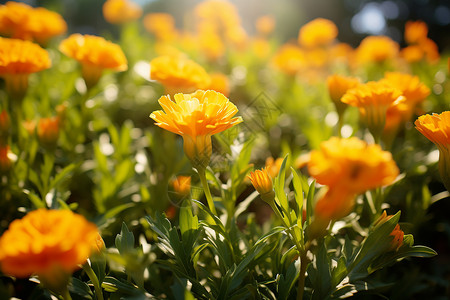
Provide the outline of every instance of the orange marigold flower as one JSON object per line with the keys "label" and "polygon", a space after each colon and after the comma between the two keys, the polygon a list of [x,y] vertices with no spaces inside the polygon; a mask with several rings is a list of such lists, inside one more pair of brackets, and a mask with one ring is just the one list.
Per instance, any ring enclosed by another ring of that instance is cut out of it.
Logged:
{"label": "orange marigold flower", "polygon": [[238,111],[237,107],[226,98],[223,94],[210,90],[206,91],[202,90],[198,90],[194,93],[190,94],[183,94],[179,93],[174,95],[175,102],[171,101],[170,96],[163,96],[158,100],[164,110],[154,111],[149,117],[156,121],[157,126],[182,136],[184,143],[184,151],[195,167],[204,168],[209,162],[212,151],[211,136],[227,129],[241,122],[242,118],[238,117],[232,118]]}
{"label": "orange marigold flower", "polygon": [[82,74],[88,88],[94,86],[100,78],[104,69],[109,69],[117,71],[124,71],[128,69],[127,60],[119,45],[110,42],[101,37],[90,35],[73,34],[60,43],[59,50],[66,55],[80,62],[82,66]]}
{"label": "orange marigold flower", "polygon": [[441,178],[442,179],[447,190],[450,191],[450,111],[445,111],[440,114],[433,113],[432,115],[427,114],[419,117],[415,122],[416,129],[437,146],[439,150],[439,170]]}
{"label": "orange marigold flower", "polygon": [[422,60],[425,54],[421,47],[418,45],[411,45],[401,49],[400,54],[407,62],[411,63],[418,62]]}
{"label": "orange marigold flower", "polygon": [[13,221],[0,238],[0,263],[2,271],[6,274],[23,278],[36,274],[45,282],[54,282],[60,280],[59,276],[63,273],[69,275],[88,259],[92,252],[98,235],[97,227],[92,223],[88,222],[83,216],[76,214],[69,210],[53,210],[39,209],[29,213],[21,219]]}
{"label": "orange marigold flower", "polygon": [[273,63],[276,68],[287,74],[292,76],[296,74],[306,66],[307,62],[304,51],[298,47],[294,45],[288,44],[284,44],[275,55],[273,59]]}
{"label": "orange marigold flower", "polygon": [[221,73],[212,73],[214,74],[210,74],[210,77],[211,81],[208,88],[207,89],[216,91],[221,93],[227,97],[229,96],[230,89],[230,85],[229,80],[227,76]]}
{"label": "orange marigold flower", "polygon": [[368,63],[373,62],[378,63],[397,58],[399,51],[399,45],[393,40],[386,36],[368,36],[362,40],[357,50],[357,58],[360,63]]}
{"label": "orange marigold flower", "polygon": [[347,139],[342,139],[333,137],[327,141],[322,142],[319,150],[312,150],[308,165],[309,174],[316,179],[318,183],[329,186],[331,188],[337,187],[350,193],[357,194],[374,188],[391,184],[398,175],[399,171],[394,161],[390,152],[383,151],[379,145],[375,144],[370,145],[363,141],[355,137]]}
{"label": "orange marigold flower", "polygon": [[6,89],[9,95],[13,98],[18,99],[22,99],[26,92],[28,85],[28,80],[29,74],[41,71],[49,68],[51,65],[50,57],[47,51],[38,45],[31,42],[16,39],[0,38],[0,77],[5,78]]}
{"label": "orange marigold flower", "polygon": [[227,1],[221,0],[208,0],[200,3],[195,7],[195,13],[200,22],[206,22],[212,24],[216,28],[221,28],[227,30],[236,26],[240,26],[240,18],[237,10],[235,6],[231,3]]}
{"label": "orange marigold flower", "polygon": [[137,4],[131,1],[125,0],[107,0],[103,5],[102,9],[105,20],[110,23],[115,24],[121,24],[129,22],[137,19],[141,17],[142,13],[142,8]]}
{"label": "orange marigold flower", "polygon": [[252,44],[251,45],[252,51],[256,56],[256,57],[260,59],[264,59],[268,57],[271,51],[271,46],[269,42],[264,38],[256,38],[252,40]]}
{"label": "orange marigold flower", "polygon": [[257,190],[261,197],[261,199],[270,204],[274,201],[275,194],[273,188],[273,184],[272,179],[267,168],[263,168],[263,169],[252,172],[247,176],[250,180],[255,189]]}
{"label": "orange marigold flower", "polygon": [[386,123],[386,113],[388,109],[393,106],[400,105],[404,100],[401,91],[381,81],[377,82],[372,81],[365,84],[362,84],[352,89],[348,90],[346,94],[342,97],[341,101],[352,106],[358,107],[362,117],[366,123],[368,128],[376,139],[379,137]]}
{"label": "orange marigold flower", "polygon": [[272,16],[268,15],[258,17],[255,24],[257,32],[261,35],[266,36],[272,33],[275,27],[275,20]]}
{"label": "orange marigold flower", "polygon": [[28,40],[35,40],[41,43],[45,43],[52,37],[65,33],[67,29],[67,25],[63,18],[57,13],[41,7],[35,8],[23,3],[10,1],[0,7],[0,33],[16,38]]}
{"label": "orange marigold flower", "polygon": [[159,81],[165,88],[167,94],[173,95],[176,93],[191,93],[198,89],[202,89],[208,87],[211,79],[205,70],[197,63],[183,56],[180,55],[176,56],[161,56],[153,59],[150,63],[150,78]]}
{"label": "orange marigold flower", "polygon": [[7,110],[2,110],[2,111],[0,114],[0,145],[4,145],[7,140],[8,135],[9,137],[9,132],[11,128],[11,120]]}
{"label": "orange marigold flower", "polygon": [[428,38],[425,38],[419,45],[420,47],[423,51],[428,62],[433,63],[435,63],[439,61],[440,57],[439,50],[437,44],[432,40]]}
{"label": "orange marigold flower", "polygon": [[328,77],[327,82],[329,94],[331,99],[335,105],[337,111],[340,116],[343,113],[347,106],[348,105],[342,102],[341,103],[341,99],[348,90],[358,86],[360,82],[359,78],[353,77],[344,76],[335,74]]}
{"label": "orange marigold flower", "polygon": [[307,47],[318,47],[328,45],[335,40],[338,34],[338,29],[336,25],[332,21],[325,19],[321,18],[317,18],[309,22],[301,27],[299,33],[298,40],[301,45]]}
{"label": "orange marigold flower", "polygon": [[336,186],[338,187],[329,187],[323,195],[319,199],[316,204],[314,208],[314,214],[318,221],[313,227],[316,227],[320,224],[326,228],[327,225],[330,220],[337,220],[342,218],[349,214],[352,210],[354,205],[356,194],[342,187]]}
{"label": "orange marigold flower", "polygon": [[171,183],[175,192],[182,198],[183,197],[189,196],[191,191],[191,176],[182,176],[180,175],[175,178]]}
{"label": "orange marigold flower", "polygon": [[283,162],[283,158],[279,158],[275,159],[272,157],[268,157],[265,162],[265,168],[271,178],[275,178],[278,174],[280,169]]}
{"label": "orange marigold flower", "polygon": [[417,44],[421,42],[423,40],[427,38],[428,32],[428,28],[426,23],[422,21],[407,21],[405,25],[405,29],[404,36],[406,43],[411,44]]}
{"label": "orange marigold flower", "polygon": [[59,126],[60,121],[58,117],[51,117],[49,118],[41,118],[38,123],[37,128],[37,134],[40,142],[45,146],[51,148],[53,148],[56,144],[59,137],[60,125]]}

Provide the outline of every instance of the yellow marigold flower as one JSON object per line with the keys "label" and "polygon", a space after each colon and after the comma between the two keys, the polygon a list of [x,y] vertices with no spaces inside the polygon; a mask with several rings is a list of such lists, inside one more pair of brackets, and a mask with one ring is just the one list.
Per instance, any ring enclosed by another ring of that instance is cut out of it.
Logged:
{"label": "yellow marigold flower", "polygon": [[74,213],[69,210],[52,210],[40,209],[30,212],[21,219],[13,221],[0,238],[0,264],[2,271],[6,274],[22,278],[37,274],[42,282],[52,287],[67,283],[70,274],[77,269],[80,264],[84,264],[92,252],[99,232],[94,224],[89,222],[82,216]]}
{"label": "yellow marigold flower", "polygon": [[41,118],[38,123],[37,128],[37,135],[39,139],[39,140],[45,147],[52,148],[55,146],[59,137],[60,125],[60,121],[58,117],[52,117],[48,118]]}
{"label": "yellow marigold flower", "polygon": [[394,59],[398,56],[399,50],[399,45],[393,40],[386,36],[369,36],[364,38],[357,49],[357,58],[360,63],[369,63],[373,62],[378,63]]}
{"label": "yellow marigold flower", "polygon": [[306,66],[307,62],[304,51],[303,51],[298,47],[294,45],[288,44],[284,44],[275,55],[273,59],[273,63],[276,68],[285,73],[292,76],[296,74]]}
{"label": "yellow marigold flower", "polygon": [[199,48],[207,58],[211,61],[215,61],[221,57],[225,54],[225,45],[221,38],[219,34],[206,30],[208,31],[200,31],[198,37]]}
{"label": "yellow marigold flower", "polygon": [[247,176],[250,180],[255,189],[257,190],[260,195],[262,200],[268,203],[272,203],[274,200],[275,194],[273,188],[273,184],[272,179],[267,168],[263,168],[263,169],[252,172]]}
{"label": "yellow marigold flower", "polygon": [[416,129],[437,146],[439,150],[439,172],[444,184],[448,191],[450,191],[450,111],[445,111],[440,114],[433,113],[432,115],[427,114],[419,117],[415,122]]}
{"label": "yellow marigold flower", "polygon": [[177,56],[161,56],[153,59],[150,63],[150,78],[159,81],[165,88],[167,94],[172,95],[176,93],[191,93],[198,89],[202,89],[208,87],[211,79],[205,70],[199,65],[193,61],[183,56],[179,55]]}
{"label": "yellow marigold flower", "polygon": [[264,38],[256,38],[252,40],[252,44],[251,45],[252,51],[256,56],[256,57],[260,59],[264,59],[268,57],[271,51],[271,47],[268,41]]}
{"label": "yellow marigold flower", "polygon": [[190,195],[191,189],[191,177],[189,176],[184,176],[180,175],[175,178],[171,183],[175,192],[180,196],[183,197]]}
{"label": "yellow marigold flower", "polygon": [[129,22],[137,19],[141,17],[142,13],[142,8],[137,4],[131,1],[125,0],[107,0],[103,5],[102,9],[105,20],[110,23],[115,24],[121,24]]}
{"label": "yellow marigold flower", "polygon": [[332,43],[336,38],[338,34],[338,29],[336,25],[332,21],[325,19],[321,18],[317,18],[309,22],[301,27],[299,33],[298,40],[300,45],[313,48],[328,45]]}
{"label": "yellow marigold flower", "polygon": [[336,74],[329,76],[327,80],[328,90],[331,99],[335,105],[337,111],[340,116],[343,113],[347,106],[348,105],[342,102],[341,103],[341,99],[348,90],[353,88],[361,84],[359,78],[353,77],[344,76]]}
{"label": "yellow marigold flower", "polygon": [[275,20],[272,16],[268,15],[258,17],[255,24],[257,32],[261,35],[264,36],[266,36],[272,33],[275,27]]}
{"label": "yellow marigold flower", "polygon": [[360,114],[372,134],[375,138],[379,137],[385,125],[386,119],[386,113],[389,108],[393,106],[400,105],[404,100],[401,91],[383,82],[376,82],[372,81],[365,84],[362,84],[352,89],[348,90],[341,100],[342,102],[359,108]]}
{"label": "yellow marigold flower", "polygon": [[145,29],[149,32],[155,35],[158,40],[167,42],[172,41],[177,37],[177,31],[175,27],[175,21],[172,15],[165,13],[151,13],[144,16],[143,22]]}
{"label": "yellow marigold flower", "polygon": [[309,174],[316,179],[318,183],[329,186],[331,189],[337,187],[350,193],[357,194],[374,188],[391,184],[398,175],[399,171],[394,161],[390,152],[383,151],[379,145],[375,144],[370,145],[363,141],[355,137],[344,139],[333,137],[327,141],[322,142],[319,150],[312,150],[308,165]]}
{"label": "yellow marigold flower", "polygon": [[230,85],[229,80],[227,76],[221,73],[212,73],[214,74],[210,74],[210,77],[211,81],[209,85],[208,90],[213,90],[222,94],[227,97],[229,96],[230,89]]}
{"label": "yellow marigold flower", "polygon": [[199,3],[195,8],[195,13],[200,22],[205,22],[215,24],[214,27],[218,28],[222,28],[225,30],[232,28],[236,26],[240,26],[240,18],[236,8],[233,4],[227,1],[221,0],[209,0]]}
{"label": "yellow marigold flower", "polygon": [[65,33],[67,29],[67,25],[63,18],[57,13],[41,7],[35,8],[32,7],[23,3],[9,1],[4,5],[0,6],[0,32],[11,37],[28,40],[35,40],[41,43],[45,43],[52,37]]}
{"label": "yellow marigold flower", "polygon": [[7,91],[13,99],[22,99],[26,92],[28,85],[28,80],[29,74],[41,71],[47,69],[52,65],[47,51],[38,45],[31,42],[15,39],[1,38],[0,36],[0,77],[4,77]]}
{"label": "yellow marigold flower", "polygon": [[238,117],[232,118],[238,111],[237,107],[226,98],[223,94],[210,90],[206,91],[202,90],[198,90],[194,93],[190,94],[183,94],[179,93],[174,95],[175,102],[171,101],[170,96],[163,96],[158,100],[164,110],[154,111],[149,117],[156,121],[157,126],[182,136],[184,144],[183,146],[186,154],[196,168],[205,168],[209,162],[212,151],[211,136],[227,129],[241,122],[242,118]]}
{"label": "yellow marigold flower", "polygon": [[[390,234],[393,238],[393,240],[392,240],[389,248],[388,251],[396,251],[402,246],[404,237],[404,233],[401,229],[399,225],[398,223]],[[386,211],[383,211],[382,215],[374,222],[374,226],[378,226],[384,223],[389,220],[393,216],[391,215],[387,215]]]}
{"label": "yellow marigold flower", "polygon": [[80,62],[82,66],[82,74],[88,88],[94,86],[100,78],[104,69],[110,69],[116,71],[124,71],[128,69],[127,60],[119,45],[110,42],[101,37],[90,35],[73,34],[60,43],[59,50],[66,55]]}
{"label": "yellow marigold flower", "polygon": [[354,50],[349,44],[345,43],[338,43],[333,45],[332,45],[329,50],[329,55],[331,59],[334,63],[338,63],[353,64]]}
{"label": "yellow marigold flower", "polygon": [[422,21],[407,21],[405,25],[405,29],[404,36],[406,43],[411,44],[417,44],[427,38],[428,32],[428,28],[426,23]]}

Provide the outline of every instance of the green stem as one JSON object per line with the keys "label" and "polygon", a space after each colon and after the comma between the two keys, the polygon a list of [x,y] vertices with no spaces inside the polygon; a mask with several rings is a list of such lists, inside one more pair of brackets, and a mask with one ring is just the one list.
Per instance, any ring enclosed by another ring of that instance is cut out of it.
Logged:
{"label": "green stem", "polygon": [[308,258],[307,257],[307,252],[309,247],[308,244],[304,251],[302,251],[300,258],[300,272],[299,276],[298,283],[297,300],[302,300],[304,292],[306,275],[306,269],[309,262]]}
{"label": "green stem", "polygon": [[64,300],[72,300],[69,290],[66,288],[64,292],[65,293],[60,296],[62,296]]}
{"label": "green stem", "polygon": [[198,173],[204,190],[205,196],[207,200],[208,206],[212,213],[217,216],[217,212],[215,208],[214,204],[206,177],[205,168],[198,168]]}
{"label": "green stem", "polygon": [[103,294],[102,289],[99,282],[98,278],[93,270],[89,264],[90,263],[86,263],[83,265],[83,269],[86,273],[94,286],[95,292],[96,295],[98,300],[103,300]]}

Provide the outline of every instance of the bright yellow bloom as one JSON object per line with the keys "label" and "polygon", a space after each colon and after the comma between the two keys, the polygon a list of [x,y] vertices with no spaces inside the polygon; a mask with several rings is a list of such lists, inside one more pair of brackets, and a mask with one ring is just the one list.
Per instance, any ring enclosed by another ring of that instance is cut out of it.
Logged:
{"label": "bright yellow bloom", "polygon": [[257,18],[255,26],[258,33],[263,36],[266,36],[272,33],[275,27],[275,20],[272,16],[268,15],[266,15],[258,18]]}
{"label": "bright yellow bloom", "polygon": [[73,34],[60,43],[59,50],[66,55],[80,62],[82,66],[82,73],[88,87],[89,88],[95,85],[100,78],[104,69],[110,69],[116,71],[124,71],[128,69],[127,60],[119,45],[110,42],[101,37],[90,35]]}
{"label": "bright yellow bloom", "polygon": [[272,179],[267,168],[262,168],[264,169],[253,171],[255,172],[251,172],[249,176],[247,176],[250,180],[255,189],[257,190],[260,195],[262,200],[266,202],[270,203],[274,201],[275,194],[273,190],[273,184]]}
{"label": "bright yellow bloom", "polygon": [[288,44],[284,44],[275,55],[273,59],[273,63],[276,68],[287,74],[292,76],[296,74],[306,66],[307,62],[304,51],[303,51],[298,47],[294,45]]}
{"label": "bright yellow bloom", "polygon": [[137,19],[141,17],[142,13],[142,8],[137,4],[133,2],[126,0],[107,0],[103,5],[102,9],[103,11],[103,15],[106,21],[113,24],[121,24],[129,22]]}
{"label": "bright yellow bloom", "polygon": [[450,191],[450,111],[446,111],[440,114],[433,114],[431,115],[427,114],[419,117],[415,122],[416,129],[422,133],[427,138],[431,141],[438,147],[440,155],[439,158],[439,172],[444,184],[448,191]]}
{"label": "bright yellow bloom", "polygon": [[338,34],[338,29],[336,25],[332,21],[325,19],[321,18],[317,18],[304,25],[300,29],[298,39],[300,45],[313,48],[328,45],[332,43],[336,38]]}
{"label": "bright yellow bloom", "polygon": [[237,107],[226,98],[223,94],[210,90],[206,91],[202,90],[198,90],[194,93],[190,94],[175,94],[174,98],[175,102],[171,101],[170,96],[163,96],[158,100],[164,111],[161,110],[153,112],[149,117],[157,122],[156,125],[162,128],[182,136],[184,143],[184,151],[195,167],[204,168],[209,162],[212,151],[211,136],[227,129],[241,122],[242,118],[238,117],[232,118],[238,111]]}
{"label": "bright yellow bloom", "polygon": [[151,13],[145,15],[143,22],[145,29],[149,32],[155,35],[158,40],[167,42],[172,41],[176,38],[177,32],[175,26],[175,21],[172,15],[165,13]]}
{"label": "bright yellow bloom", "polygon": [[308,165],[308,169],[311,176],[317,179],[318,183],[329,186],[331,188],[338,187],[351,193],[357,194],[374,188],[391,184],[398,175],[399,171],[394,161],[390,152],[383,151],[379,145],[375,144],[370,145],[363,141],[355,137],[347,139],[342,139],[333,137],[327,141],[322,142],[319,150],[312,150]]}
{"label": "bright yellow bloom", "polygon": [[13,99],[22,99],[26,92],[28,85],[28,80],[29,74],[41,71],[49,68],[51,65],[50,57],[47,51],[38,45],[31,42],[16,39],[0,38],[0,77],[5,78],[6,89]]}
{"label": "bright yellow bloom", "polygon": [[175,178],[171,183],[175,192],[181,197],[185,197],[189,195],[191,190],[191,177],[189,176],[184,176],[180,175]]}
{"label": "bright yellow bloom", "polygon": [[161,56],[153,59],[150,63],[151,70],[150,71],[150,78],[159,81],[166,89],[166,93],[173,96],[176,93],[191,93],[198,89],[202,89],[207,88],[210,83],[210,78],[206,71],[198,64],[183,56],[179,55],[177,56]]}
{"label": "bright yellow bloom", "polygon": [[195,13],[200,22],[206,22],[214,25],[213,26],[219,29],[227,30],[236,26],[240,26],[240,18],[236,8],[233,4],[227,1],[223,0],[209,0],[199,3],[195,8]]}
{"label": "bright yellow bloom", "polygon": [[24,278],[36,273],[43,282],[54,282],[60,280],[61,273],[69,275],[88,259],[92,252],[99,232],[94,224],[89,222],[82,216],[74,213],[69,210],[52,210],[40,209],[31,212],[21,219],[13,221],[0,238],[0,263],[2,271],[6,274]]}
{"label": "bright yellow bloom", "polygon": [[33,8],[23,3],[9,1],[4,5],[0,6],[0,32],[11,37],[28,40],[34,40],[40,43],[45,43],[54,36],[61,35],[67,31],[67,25],[63,18],[57,13],[41,7]]}
{"label": "bright yellow bloom", "polygon": [[361,84],[359,78],[343,76],[336,74],[329,76],[327,80],[328,90],[331,99],[335,105],[337,111],[340,116],[344,111],[347,106],[348,105],[342,102],[341,103],[341,99],[348,90],[353,88]]}
{"label": "bright yellow bloom", "polygon": [[368,36],[362,40],[357,50],[357,58],[360,63],[372,63],[370,62],[378,63],[397,58],[399,51],[399,45],[393,40],[386,36]]}
{"label": "bright yellow bloom", "polygon": [[404,36],[406,43],[411,44],[417,44],[421,42],[425,39],[427,38],[428,32],[428,28],[426,23],[422,21],[408,21],[407,23],[406,21]]}
{"label": "bright yellow bloom", "polygon": [[386,114],[388,109],[393,106],[401,105],[404,100],[401,91],[383,82],[376,82],[372,81],[365,84],[362,84],[352,89],[348,90],[341,100],[342,102],[359,108],[360,114],[364,121],[366,122],[367,126],[375,138],[379,137],[386,123]]}

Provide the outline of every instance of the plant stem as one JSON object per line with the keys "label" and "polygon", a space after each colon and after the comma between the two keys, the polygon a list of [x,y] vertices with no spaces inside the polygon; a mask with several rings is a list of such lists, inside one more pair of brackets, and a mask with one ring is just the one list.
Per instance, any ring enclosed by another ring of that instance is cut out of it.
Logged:
{"label": "plant stem", "polygon": [[215,208],[214,204],[208,184],[206,178],[205,168],[198,168],[198,173],[204,190],[205,196],[207,200],[208,206],[212,213],[217,216],[217,212]]}
{"label": "plant stem", "polygon": [[93,270],[89,264],[90,263],[86,263],[83,265],[83,269],[86,273],[94,286],[96,296],[98,300],[103,300],[103,294],[102,289],[99,282],[98,278]]}
{"label": "plant stem", "polygon": [[300,272],[299,276],[298,283],[297,300],[302,300],[303,298],[305,284],[306,274],[306,270],[308,263],[307,252],[306,248],[301,254],[300,259]]}

